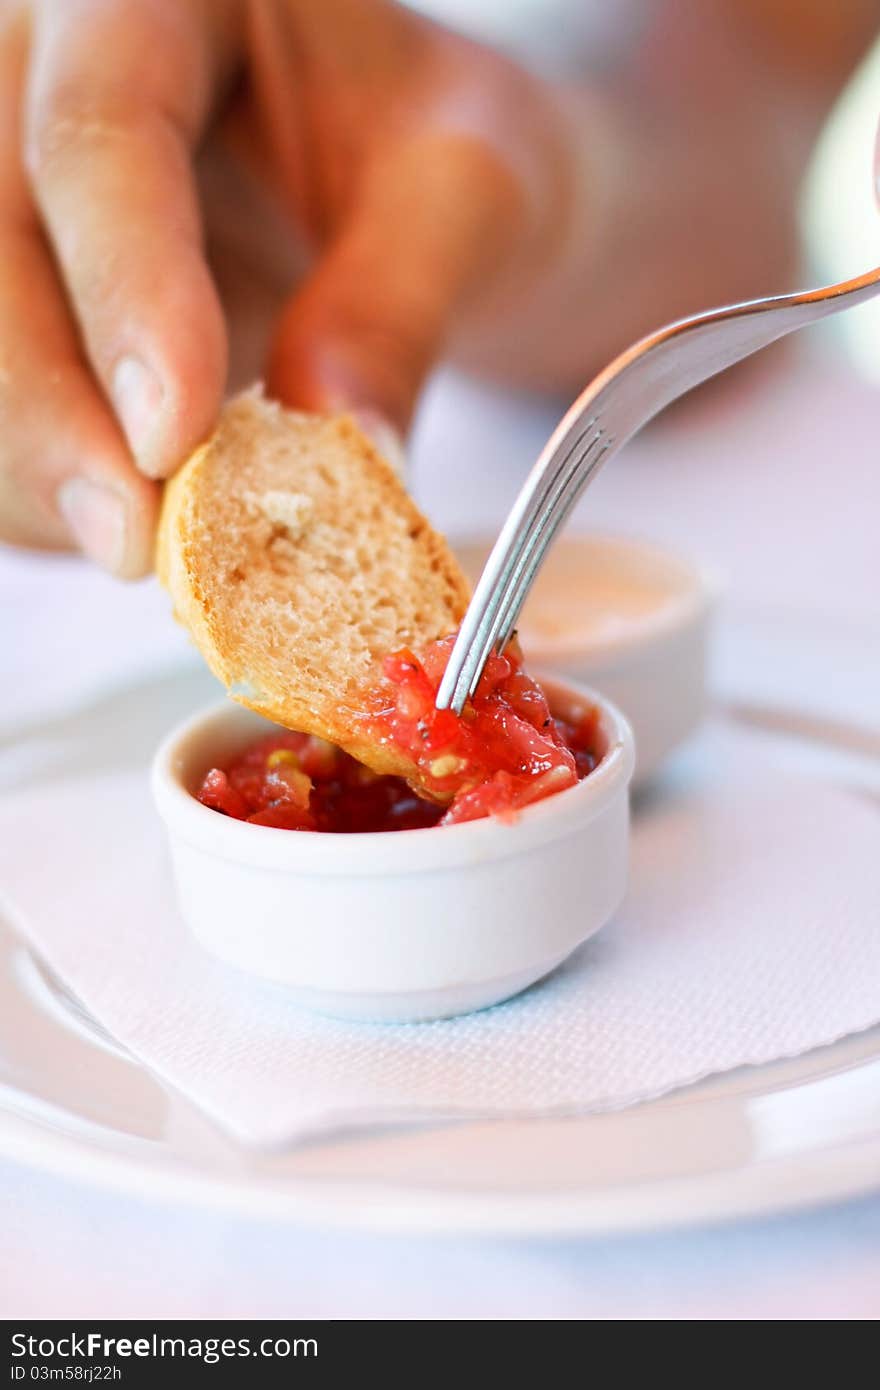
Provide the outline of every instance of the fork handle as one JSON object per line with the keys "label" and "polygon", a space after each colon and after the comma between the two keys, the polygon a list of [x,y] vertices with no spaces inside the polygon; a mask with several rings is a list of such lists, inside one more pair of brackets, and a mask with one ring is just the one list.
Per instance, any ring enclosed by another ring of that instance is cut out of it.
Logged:
{"label": "fork handle", "polygon": [[[880,268],[852,280],[827,288],[744,302],[704,313],[671,324],[646,337],[624,352],[590,384],[597,410],[605,381],[619,378],[622,370],[637,358],[642,358],[639,386],[650,388],[651,409],[639,419],[638,429],[654,415],[689,390],[795,330],[872,299],[880,292]],[[618,448],[635,430],[617,433]],[[656,371],[648,370],[656,353]]]}
{"label": "fork handle", "polygon": [[487,563],[463,621],[436,698],[437,708],[452,708],[460,713],[467,695],[474,690],[490,650],[504,646],[550,544],[605,458],[611,457],[660,410],[701,383],[793,331],[880,294],[880,268],[858,278],[826,288],[735,304],[677,321],[645,337],[620,355],[586,387],[555,430],[516,500]]}

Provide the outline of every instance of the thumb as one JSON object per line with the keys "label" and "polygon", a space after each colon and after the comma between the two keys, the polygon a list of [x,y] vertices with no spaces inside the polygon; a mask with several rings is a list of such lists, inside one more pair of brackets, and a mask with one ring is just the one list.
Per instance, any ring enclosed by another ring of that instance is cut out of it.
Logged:
{"label": "thumb", "polygon": [[281,315],[269,367],[269,388],[288,404],[315,409],[349,408],[361,413],[376,413],[405,432],[424,378],[446,344],[457,313],[474,302],[515,243],[524,219],[523,201],[514,178],[487,144],[469,137],[432,135],[413,140],[368,181],[337,235]]}

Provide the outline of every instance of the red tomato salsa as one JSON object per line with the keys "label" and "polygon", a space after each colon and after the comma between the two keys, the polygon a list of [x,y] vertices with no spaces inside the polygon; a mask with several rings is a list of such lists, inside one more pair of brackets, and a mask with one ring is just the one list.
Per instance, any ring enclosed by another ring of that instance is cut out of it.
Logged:
{"label": "red tomato salsa", "polygon": [[517,646],[489,659],[478,687],[460,715],[435,709],[434,699],[455,637],[451,636],[432,644],[418,657],[406,649],[384,661],[384,682],[364,700],[363,725],[367,738],[398,748],[417,766],[422,795],[416,794],[402,777],[376,775],[340,749],[309,735],[280,730],[262,739],[223,770],[211,768],[197,796],[205,805],[238,819],[282,828],[342,833],[400,830],[452,824],[490,816],[512,819],[522,807],[575,784],[595,767],[596,715],[592,708],[573,724],[552,715],[543,691],[523,670]]}
{"label": "red tomato salsa", "polygon": [[205,777],[197,797],[204,804],[237,819],[293,830],[315,830],[342,833],[412,829],[436,825],[444,815],[445,807],[417,796],[402,778],[377,775],[338,748],[312,736],[288,731],[276,731],[257,741],[224,770],[212,768]]}
{"label": "red tomato salsa", "polygon": [[455,634],[433,643],[418,657],[404,649],[384,662],[385,685],[372,694],[372,708],[365,721],[371,738],[403,751],[418,767],[420,782],[427,794],[449,804],[443,823],[448,824],[493,815],[509,815],[526,805],[574,784],[595,766],[595,713],[592,709],[575,726],[553,717],[542,689],[524,672],[518,645],[512,644],[503,656],[491,655],[473,697],[467,701],[461,716],[435,707],[436,694],[455,639]]}

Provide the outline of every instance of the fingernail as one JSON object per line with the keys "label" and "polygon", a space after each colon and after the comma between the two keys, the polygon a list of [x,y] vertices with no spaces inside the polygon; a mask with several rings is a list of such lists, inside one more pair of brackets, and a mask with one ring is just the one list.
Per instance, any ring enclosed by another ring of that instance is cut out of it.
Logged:
{"label": "fingernail", "polygon": [[155,372],[135,356],[125,356],[115,366],[112,382],[112,394],[115,407],[131,449],[140,468],[150,476],[155,476],[161,462],[156,456],[157,429],[161,422],[161,411],[164,395],[162,384]]}
{"label": "fingernail", "polygon": [[121,570],[125,551],[126,533],[126,510],[122,498],[109,488],[84,478],[74,478],[66,481],[58,490],[57,501],[59,509],[80,549],[100,566],[112,572]]}
{"label": "fingernail", "polygon": [[379,452],[394,469],[398,476],[405,480],[407,475],[408,463],[404,441],[402,435],[388,419],[375,410],[361,409],[352,412],[354,418],[361,429],[368,437]]}

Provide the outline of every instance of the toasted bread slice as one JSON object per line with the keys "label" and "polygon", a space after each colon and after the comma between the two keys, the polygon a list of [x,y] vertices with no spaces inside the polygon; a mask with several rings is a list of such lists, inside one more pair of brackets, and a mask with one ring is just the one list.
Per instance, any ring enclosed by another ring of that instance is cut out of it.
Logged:
{"label": "toasted bread slice", "polygon": [[156,569],[172,597],[176,616],[188,629],[207,662],[233,698],[286,727],[318,735],[344,748],[377,772],[412,776],[414,769],[397,750],[369,741],[357,717],[358,695],[380,679],[382,658],[401,647],[420,648],[457,628],[468,603],[468,584],[447,544],[416,508],[396,474],[348,417],[326,417],[290,412],[253,389],[228,402],[213,437],[196,451],[166,487],[159,532]]}

